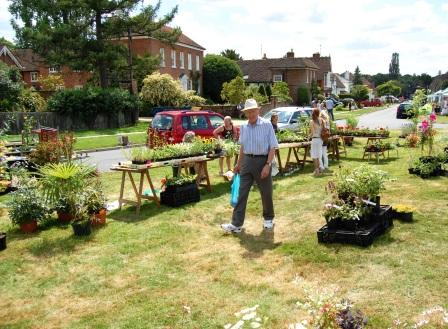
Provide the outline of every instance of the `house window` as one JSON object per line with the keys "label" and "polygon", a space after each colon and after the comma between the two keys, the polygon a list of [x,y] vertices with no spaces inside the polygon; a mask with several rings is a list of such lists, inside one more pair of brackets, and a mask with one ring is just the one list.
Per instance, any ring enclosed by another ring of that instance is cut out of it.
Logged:
{"label": "house window", "polygon": [[273,82],[281,82],[283,81],[281,73],[280,75],[273,75]]}
{"label": "house window", "polygon": [[198,55],[196,55],[196,70],[199,71],[200,69],[200,60]]}
{"label": "house window", "polygon": [[164,48],[160,48],[160,65],[161,67],[165,67],[165,53]]}
{"label": "house window", "polygon": [[188,54],[188,69],[191,70],[192,70],[192,55],[190,54]]}
{"label": "house window", "polygon": [[60,67],[58,66],[51,66],[53,67],[49,67],[49,73],[58,73],[60,71]]}
{"label": "house window", "polygon": [[182,52],[180,52],[180,60],[179,58],[180,62],[180,68],[183,69],[185,68],[184,63],[184,53]]}
{"label": "house window", "polygon": [[38,80],[38,72],[31,72],[31,82],[37,82]]}
{"label": "house window", "polygon": [[175,50],[171,50],[171,58],[172,68],[176,68],[176,52]]}

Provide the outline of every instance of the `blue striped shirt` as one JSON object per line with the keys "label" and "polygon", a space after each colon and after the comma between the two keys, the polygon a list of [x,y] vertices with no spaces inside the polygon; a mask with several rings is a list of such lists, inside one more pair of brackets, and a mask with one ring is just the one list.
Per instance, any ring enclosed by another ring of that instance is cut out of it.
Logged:
{"label": "blue striped shirt", "polygon": [[257,122],[254,124],[249,123],[241,125],[240,129],[240,133],[239,142],[242,145],[244,154],[267,155],[271,149],[278,148],[278,144],[276,136],[273,128],[271,122],[258,116]]}

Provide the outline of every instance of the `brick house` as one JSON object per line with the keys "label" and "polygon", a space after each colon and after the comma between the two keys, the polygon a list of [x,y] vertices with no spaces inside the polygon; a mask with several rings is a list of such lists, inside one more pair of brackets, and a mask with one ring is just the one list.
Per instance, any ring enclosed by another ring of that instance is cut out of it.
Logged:
{"label": "brick house", "polygon": [[[184,90],[189,90],[194,89],[198,91],[198,95],[202,93],[202,82],[203,54],[205,49],[194,41],[185,35],[181,34],[178,41],[172,45],[166,44],[156,39],[145,36],[137,35],[132,36],[131,51],[134,56],[139,55],[141,56],[148,53],[152,55],[160,56],[160,65],[158,71],[163,74],[164,73],[170,74],[175,80],[179,80]],[[66,88],[76,88],[81,87],[87,82],[91,75],[89,72],[84,72],[74,71],[67,67],[52,67],[46,64],[44,60],[30,49],[24,49],[10,50],[5,46],[0,45],[0,59],[7,64],[18,67],[22,73],[23,80],[28,87],[33,87],[37,90],[41,90],[41,86],[38,80],[40,76],[46,77],[51,74],[59,74],[63,77]],[[127,46],[128,42],[127,38],[122,38],[119,40],[114,40],[110,42],[118,42]]]}
{"label": "brick house", "polygon": [[268,59],[265,54],[262,59],[256,60],[242,60],[237,62],[242,70],[245,81],[247,84],[264,85],[271,85],[275,82],[283,81],[288,84],[290,91],[290,95],[293,99],[294,103],[298,101],[298,87],[303,86],[310,87],[313,80],[316,81],[318,76],[319,68],[313,61],[308,58],[303,58],[295,57],[292,50],[282,58]]}
{"label": "brick house", "polygon": [[[205,48],[200,45],[182,33],[177,41],[172,45],[162,42],[154,38],[141,35],[132,35],[131,52],[133,56],[142,56],[146,54],[157,55],[161,58],[158,71],[163,74],[170,74],[175,80],[179,80],[184,90],[197,90],[197,94],[202,94],[202,75],[204,52]],[[127,46],[128,42],[128,38],[123,36],[118,42]],[[167,26],[165,29],[169,29]]]}
{"label": "brick house", "polygon": [[322,90],[324,94],[331,94],[331,82],[328,78],[330,73],[332,72],[332,65],[330,56],[321,56],[320,53],[314,53],[312,56],[307,58],[317,65],[319,69],[316,74],[316,81],[318,85]]}
{"label": "brick house", "polygon": [[90,73],[86,72],[73,71],[67,67],[50,66],[38,55],[30,49],[19,49],[11,50],[6,46],[0,45],[0,60],[4,62],[8,65],[17,67],[20,71],[22,75],[22,79],[26,86],[35,88],[37,90],[41,90],[42,86],[39,82],[39,77],[46,77],[52,74],[57,74],[62,76],[65,88],[76,88],[81,87],[86,83],[90,76]]}

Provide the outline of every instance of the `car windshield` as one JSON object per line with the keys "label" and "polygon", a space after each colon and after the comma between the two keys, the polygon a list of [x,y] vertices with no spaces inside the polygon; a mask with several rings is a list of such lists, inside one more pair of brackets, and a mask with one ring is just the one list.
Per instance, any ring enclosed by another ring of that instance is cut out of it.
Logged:
{"label": "car windshield", "polygon": [[278,123],[280,123],[284,124],[288,123],[294,111],[270,111],[264,118],[270,120],[272,113],[277,113],[278,115]]}
{"label": "car windshield", "polygon": [[173,117],[168,115],[165,115],[157,114],[152,121],[152,125],[151,123],[152,128],[158,129],[167,130],[172,128]]}

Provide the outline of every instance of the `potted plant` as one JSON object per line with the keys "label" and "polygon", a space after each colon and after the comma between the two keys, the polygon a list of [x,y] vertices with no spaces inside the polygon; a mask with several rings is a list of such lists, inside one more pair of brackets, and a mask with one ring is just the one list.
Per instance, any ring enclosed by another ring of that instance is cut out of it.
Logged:
{"label": "potted plant", "polygon": [[73,217],[73,210],[70,203],[68,199],[64,197],[62,197],[57,201],[55,207],[54,205],[54,209],[57,213],[57,217],[59,222],[62,223],[69,223],[72,221]]}
{"label": "potted plant", "polygon": [[196,183],[196,175],[181,175],[176,177],[165,178],[162,182],[162,191],[160,195],[161,203],[174,207],[193,202],[197,202],[200,200],[200,196],[198,187]]}
{"label": "potted plant", "polygon": [[3,250],[5,250],[7,246],[6,243],[6,233],[2,232],[0,232],[0,251]]}
{"label": "potted plant", "polygon": [[81,164],[71,163],[52,163],[44,166],[39,169],[40,182],[46,201],[56,206],[56,210],[73,212],[69,215],[74,215],[75,209],[77,205],[82,197],[83,191],[94,183],[94,176],[95,170],[92,168]]}
{"label": "potted plant", "polygon": [[88,214],[87,208],[83,202],[80,203],[75,206],[75,212],[73,218],[72,224],[71,224],[73,229],[74,235],[79,236],[87,236],[91,234],[91,215]]}
{"label": "potted plant", "polygon": [[393,207],[393,211],[395,218],[404,221],[411,222],[413,219],[413,213],[415,210],[413,207],[405,204],[398,204]]}
{"label": "potted plant", "polygon": [[36,187],[32,186],[23,186],[13,193],[11,201],[9,203],[9,216],[13,224],[19,225],[23,233],[30,233],[37,230],[37,223],[47,217],[49,213],[49,209],[48,208],[40,196]]}
{"label": "potted plant", "polygon": [[363,213],[362,208],[358,205],[351,205],[341,201],[339,202],[330,204],[326,204],[324,208],[324,217],[327,223],[328,229],[337,229],[343,227],[352,230],[356,229]]}
{"label": "potted plant", "polygon": [[90,188],[85,191],[85,206],[86,204],[88,214],[91,215],[91,222],[92,226],[98,226],[106,224],[106,216],[107,212],[106,203],[107,201],[104,192],[99,184],[94,188]]}

